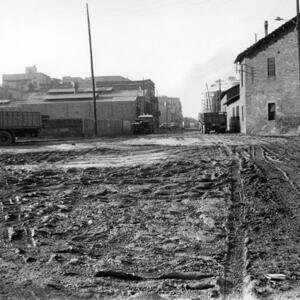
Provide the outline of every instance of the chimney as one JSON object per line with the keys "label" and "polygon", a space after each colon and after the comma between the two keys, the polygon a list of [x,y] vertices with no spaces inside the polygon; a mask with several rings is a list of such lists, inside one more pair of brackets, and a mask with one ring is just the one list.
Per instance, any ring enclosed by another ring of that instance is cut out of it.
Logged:
{"label": "chimney", "polygon": [[265,28],[265,36],[269,35],[268,34],[268,21],[266,20],[264,24]]}

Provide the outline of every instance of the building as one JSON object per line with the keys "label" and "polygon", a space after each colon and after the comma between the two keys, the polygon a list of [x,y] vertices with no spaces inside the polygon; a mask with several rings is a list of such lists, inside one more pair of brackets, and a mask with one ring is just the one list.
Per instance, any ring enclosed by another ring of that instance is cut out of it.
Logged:
{"label": "building", "polygon": [[297,129],[300,124],[300,102],[299,73],[299,63],[297,37],[297,27],[296,29],[297,18],[295,17],[278,28],[238,55],[235,61],[240,71],[240,99],[239,107],[244,113],[244,117],[241,121],[241,132],[248,134],[292,134],[297,133]]}
{"label": "building", "polygon": [[[42,99],[33,97],[29,99],[21,101],[13,101],[6,105],[1,105],[1,110],[40,111],[43,117],[47,119],[43,133],[44,135],[61,136],[92,136],[94,128],[94,120],[93,97],[92,93],[83,93],[48,94]],[[115,92],[111,91],[110,93],[96,94],[97,121],[99,135],[119,135],[131,133],[131,123],[135,121],[138,104],[138,96],[135,91],[129,91]]]}
{"label": "building", "polygon": [[237,132],[244,131],[244,107],[241,105],[240,100],[240,88],[239,84],[238,84],[234,86],[221,93],[221,100],[220,111],[222,112],[226,112],[227,120],[227,131],[232,132]]}
{"label": "building", "polygon": [[204,92],[204,95],[201,101],[201,112],[211,112],[212,110],[212,98],[215,96],[216,92],[217,91],[206,91],[208,92]]}
{"label": "building", "polygon": [[2,77],[2,84],[4,88],[13,90],[18,91],[21,93],[21,100],[24,93],[32,92],[36,90],[40,90],[42,87],[50,85],[52,81],[50,77],[44,73],[38,72],[36,66],[31,66],[33,67],[25,67],[25,73],[17,74],[3,74]]}
{"label": "building", "polygon": [[160,115],[159,119],[159,123],[162,124],[172,124],[178,127],[182,127],[183,125],[182,105],[181,104],[180,99],[175,97],[159,96],[158,99]]}
{"label": "building", "polygon": [[[88,136],[93,134],[94,130],[94,120],[93,97],[92,89],[90,87],[84,88],[74,86],[67,88],[51,89],[46,93],[30,93],[26,99],[12,101],[1,106],[1,110],[11,110],[16,109],[26,111],[39,111],[47,120],[42,134],[56,136]],[[97,127],[99,135],[108,135],[113,136],[131,133],[131,125],[141,113],[150,114],[155,115],[155,125],[158,126],[158,120],[159,114],[157,98],[154,95],[154,83],[150,80],[143,82],[141,81],[137,82],[129,81],[128,84],[121,87],[118,82],[114,85],[113,81],[104,86],[96,88]]]}
{"label": "building", "polygon": [[193,118],[188,117],[184,117],[183,120],[184,128],[187,129],[199,129],[199,121]]}
{"label": "building", "polygon": [[[95,76],[95,83],[96,89],[103,88],[113,88],[114,91],[121,91],[130,90],[134,91],[138,94],[139,100],[138,98],[139,104],[137,114],[150,114],[154,116],[155,123],[158,127],[159,114],[157,97],[155,97],[155,85],[152,80],[148,79],[140,80],[131,80],[122,76],[115,75],[117,76]],[[87,78],[83,79],[79,77],[64,76],[62,81],[64,85],[70,87],[75,86],[81,89],[89,89],[91,92],[92,86],[92,82],[91,78]]]}
{"label": "building", "polygon": [[239,80],[234,76],[230,76],[225,79],[221,79],[217,80],[212,84],[210,86],[210,90],[208,90],[208,85],[207,87],[207,91],[203,93],[203,97],[201,103],[201,107],[200,111],[203,112],[218,112],[221,110],[220,97],[221,92],[228,89],[237,84],[239,84]]}

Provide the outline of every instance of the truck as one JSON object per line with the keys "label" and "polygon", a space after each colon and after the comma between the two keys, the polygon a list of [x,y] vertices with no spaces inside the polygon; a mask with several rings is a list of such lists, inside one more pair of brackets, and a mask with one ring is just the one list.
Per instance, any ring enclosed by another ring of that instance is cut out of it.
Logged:
{"label": "truck", "polygon": [[219,133],[225,133],[227,128],[227,117],[226,112],[208,112],[200,114],[199,115],[199,121],[201,126],[202,132],[206,134],[214,132]]}
{"label": "truck", "polygon": [[34,112],[12,111],[0,111],[0,146],[6,146],[15,143],[17,138],[26,136],[35,137],[38,135],[42,127],[42,121],[40,112]]}
{"label": "truck", "polygon": [[149,134],[154,132],[154,120],[153,115],[142,114],[144,115],[139,115],[135,121],[131,124],[132,128],[133,134]]}

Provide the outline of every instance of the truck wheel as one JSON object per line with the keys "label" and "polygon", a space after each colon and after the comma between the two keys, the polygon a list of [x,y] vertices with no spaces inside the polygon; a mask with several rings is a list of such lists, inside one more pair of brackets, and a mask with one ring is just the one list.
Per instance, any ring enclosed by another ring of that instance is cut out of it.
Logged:
{"label": "truck wheel", "polygon": [[0,131],[0,145],[2,146],[6,146],[12,144],[14,139],[13,138],[12,134],[7,131]]}

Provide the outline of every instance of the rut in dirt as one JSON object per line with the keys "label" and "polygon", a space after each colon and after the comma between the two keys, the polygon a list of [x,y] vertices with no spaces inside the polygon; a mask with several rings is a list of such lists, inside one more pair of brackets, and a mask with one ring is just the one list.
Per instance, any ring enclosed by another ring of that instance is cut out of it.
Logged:
{"label": "rut in dirt", "polygon": [[223,299],[228,299],[233,295],[237,295],[237,297],[241,299],[244,288],[244,280],[246,276],[246,250],[245,243],[247,234],[245,224],[246,207],[242,180],[241,178],[242,158],[237,154],[235,149],[229,152],[227,148],[227,151],[231,157],[231,193],[229,211],[226,227],[228,236],[227,239],[227,252],[224,267],[224,281],[220,283],[220,290],[223,296]]}

